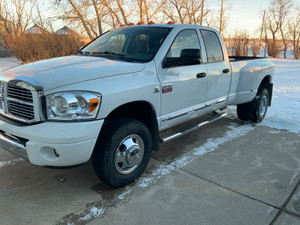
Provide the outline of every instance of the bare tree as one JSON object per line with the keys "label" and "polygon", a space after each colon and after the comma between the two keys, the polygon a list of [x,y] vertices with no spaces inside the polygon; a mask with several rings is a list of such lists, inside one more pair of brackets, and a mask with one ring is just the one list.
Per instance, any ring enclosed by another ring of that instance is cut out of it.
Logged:
{"label": "bare tree", "polygon": [[101,16],[103,12],[103,1],[92,0],[93,5],[96,15],[97,22],[98,26],[99,35],[103,33],[102,24],[102,18]]}
{"label": "bare tree", "polygon": [[201,1],[197,0],[168,0],[166,3],[166,7],[163,9],[163,13],[171,20],[177,23],[185,23],[198,24],[202,24],[206,16],[208,15],[209,11],[205,4],[204,0]]}
{"label": "bare tree", "polygon": [[122,25],[123,24],[127,25],[128,23],[128,19],[130,16],[133,10],[128,11],[124,8],[132,1],[120,0],[102,0],[109,13],[111,22],[110,25],[108,21],[105,22],[114,28],[118,25]]}
{"label": "bare tree", "polygon": [[168,0],[167,5],[163,11],[163,12],[168,18],[174,22],[179,23],[185,23],[185,19],[187,15],[186,16],[185,9],[185,1],[183,0]]}
{"label": "bare tree", "polygon": [[168,0],[136,0],[138,6],[139,16],[141,22],[148,22],[150,21],[157,15],[161,12],[167,1]]}
{"label": "bare tree", "polygon": [[281,35],[284,47],[283,52],[284,50],[284,58],[286,58],[287,47],[289,43],[288,38],[289,33],[288,28],[288,21],[289,15],[291,12],[292,8],[294,4],[293,0],[276,0],[276,1],[278,5],[278,14],[279,28]]}
{"label": "bare tree", "polygon": [[63,12],[60,18],[67,22],[73,26],[77,26],[78,29],[82,29],[89,37],[91,39],[92,39],[99,35],[103,33],[103,18],[108,14],[105,7],[107,1],[103,0],[55,0],[54,4]]}
{"label": "bare tree", "polygon": [[237,31],[236,29],[235,34],[233,40],[233,54],[236,56],[248,56],[248,52],[249,48],[248,46],[249,42],[249,34],[245,31]]}
{"label": "bare tree", "polygon": [[254,57],[257,57],[259,55],[261,47],[261,43],[260,40],[254,39],[252,39],[250,45],[252,52]]}
{"label": "bare tree", "polygon": [[287,21],[289,13],[290,13],[293,6],[293,0],[272,0],[269,7],[266,18],[267,24],[266,23],[267,29],[267,31],[271,33],[272,39],[272,41],[268,41],[268,47],[269,55],[273,56],[274,57],[278,57],[280,48],[277,39],[278,33],[280,33],[284,47],[283,49],[284,53],[284,57],[286,57],[287,45],[288,45],[287,36]]}
{"label": "bare tree", "polygon": [[32,12],[34,7],[34,3],[28,0],[10,0],[12,1],[1,0],[0,3],[0,18],[3,24],[4,29],[3,30],[2,36],[8,34],[15,35],[17,36],[23,33],[27,28],[31,21],[32,17]]}
{"label": "bare tree", "polygon": [[290,36],[292,43],[294,56],[296,59],[300,58],[300,7],[298,10],[298,15],[294,17],[294,18],[289,21],[289,26],[288,24]]}

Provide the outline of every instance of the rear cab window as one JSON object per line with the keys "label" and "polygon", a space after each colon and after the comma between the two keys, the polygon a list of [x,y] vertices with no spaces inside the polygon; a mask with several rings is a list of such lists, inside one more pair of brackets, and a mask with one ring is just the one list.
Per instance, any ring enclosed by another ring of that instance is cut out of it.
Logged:
{"label": "rear cab window", "polygon": [[221,62],[225,61],[224,60],[224,57],[223,52],[220,41],[216,33],[212,31],[206,30],[201,29],[200,31],[201,35],[202,35],[206,50],[207,60],[208,63]]}

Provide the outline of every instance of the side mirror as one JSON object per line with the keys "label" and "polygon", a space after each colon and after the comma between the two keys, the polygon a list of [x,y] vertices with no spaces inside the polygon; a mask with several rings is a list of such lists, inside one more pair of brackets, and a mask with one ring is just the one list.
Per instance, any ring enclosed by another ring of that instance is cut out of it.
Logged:
{"label": "side mirror", "polygon": [[200,56],[201,52],[200,49],[182,49],[180,55],[180,57],[170,57],[165,59],[163,64],[163,68],[167,68],[171,67],[182,66],[195,65],[200,64]]}
{"label": "side mirror", "polygon": [[200,64],[200,49],[182,49],[181,53],[180,54],[180,58],[183,58],[198,59],[199,61]]}

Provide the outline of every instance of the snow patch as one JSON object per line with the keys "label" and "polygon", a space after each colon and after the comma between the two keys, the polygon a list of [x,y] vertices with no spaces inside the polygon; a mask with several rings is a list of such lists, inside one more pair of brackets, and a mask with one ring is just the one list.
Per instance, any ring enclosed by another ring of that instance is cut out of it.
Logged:
{"label": "snow patch", "polygon": [[270,59],[275,65],[275,70],[273,79],[274,87],[273,93],[272,106],[268,110],[267,114],[263,122],[259,124],[266,126],[278,129],[285,130],[296,133],[300,133],[300,117],[298,116],[300,109],[300,60],[298,60]]}
{"label": "snow patch", "polygon": [[[141,179],[141,180],[138,186],[144,188],[150,185],[151,184],[156,182],[154,178],[152,177],[147,177],[149,178],[145,178]],[[156,171],[158,171],[157,169]],[[154,175],[153,173],[152,175]]]}
{"label": "snow patch", "polygon": [[105,209],[101,208],[102,209],[95,208],[97,207],[92,207],[90,210],[90,212],[84,216],[79,218],[78,221],[86,221],[91,220],[100,216],[104,214],[105,213]]}
{"label": "snow patch", "polygon": [[218,138],[210,138],[206,143],[199,147],[191,151],[176,159],[169,164],[161,164],[158,169],[154,170],[151,175],[140,179],[138,186],[144,188],[156,182],[156,180],[171,173],[174,170],[185,166],[191,162],[195,159],[205,154],[213,151],[217,149],[221,145],[229,141],[233,140],[242,136],[253,130],[255,127],[249,125],[237,126],[239,127],[231,126],[227,126],[230,130],[226,132],[225,136]]}
{"label": "snow patch", "polygon": [[8,166],[13,165],[20,161],[23,161],[23,159],[19,159],[21,158],[13,160],[7,161],[0,161],[0,168]]}
{"label": "snow patch", "polygon": [[117,197],[121,200],[125,199],[127,195],[129,195],[132,191],[133,190],[129,190],[125,192],[124,192]]}

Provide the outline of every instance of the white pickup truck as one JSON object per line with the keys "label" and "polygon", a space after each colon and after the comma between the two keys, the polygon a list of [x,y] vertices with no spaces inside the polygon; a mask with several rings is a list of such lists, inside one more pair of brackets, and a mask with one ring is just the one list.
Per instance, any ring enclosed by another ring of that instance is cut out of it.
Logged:
{"label": "white pickup truck", "polygon": [[[229,105],[237,105],[237,114],[240,119],[256,122],[262,121],[271,103],[273,65],[267,58],[241,57],[228,57],[224,42],[217,31],[208,27],[195,25],[157,24],[125,26],[105,33],[80,50],[76,55],[46,60],[28,64],[2,71],[0,77],[0,145],[3,149],[28,160],[33,164],[42,166],[61,167],[76,165],[87,162],[91,157],[96,174],[103,182],[116,187],[127,185],[135,180],[142,174],[148,163],[152,150],[158,150],[160,142],[166,142],[224,116],[225,114],[215,112]],[[213,112],[212,116],[197,124],[190,125],[175,132],[166,137],[162,137],[162,131],[182,123]]]}

